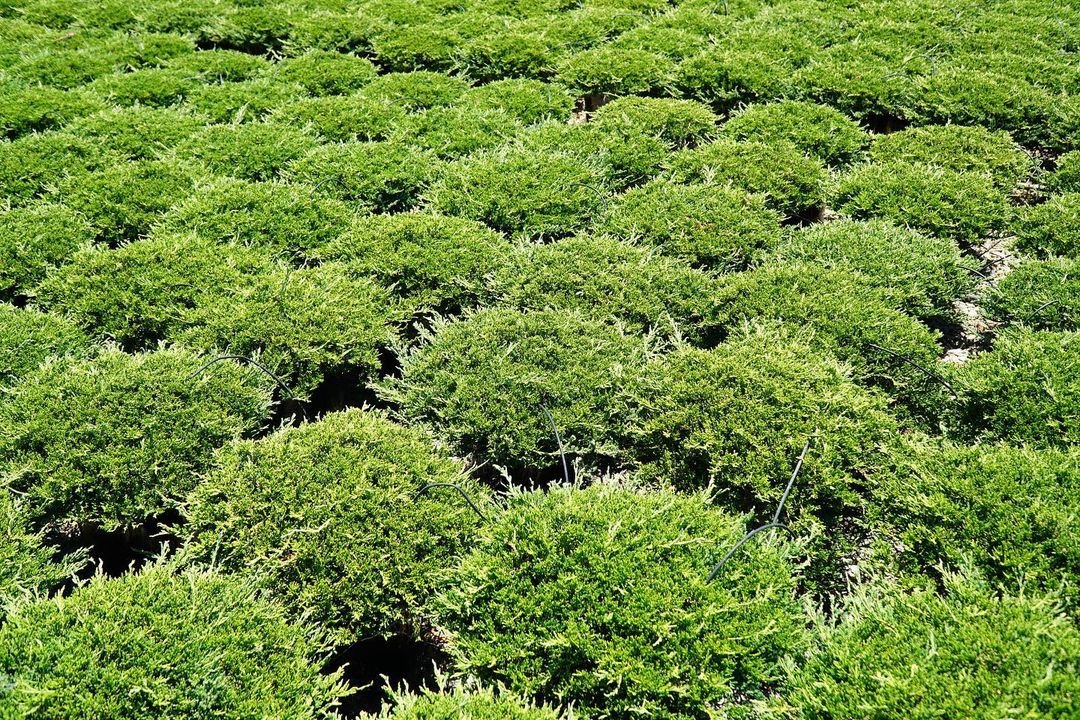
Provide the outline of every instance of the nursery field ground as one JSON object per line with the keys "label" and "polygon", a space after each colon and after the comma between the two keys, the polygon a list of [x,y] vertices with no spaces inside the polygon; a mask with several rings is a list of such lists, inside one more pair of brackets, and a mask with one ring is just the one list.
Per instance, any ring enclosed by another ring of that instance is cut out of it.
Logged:
{"label": "nursery field ground", "polygon": [[0,0],[0,719],[358,718],[504,720],[1080,719],[1080,4],[1045,0]]}

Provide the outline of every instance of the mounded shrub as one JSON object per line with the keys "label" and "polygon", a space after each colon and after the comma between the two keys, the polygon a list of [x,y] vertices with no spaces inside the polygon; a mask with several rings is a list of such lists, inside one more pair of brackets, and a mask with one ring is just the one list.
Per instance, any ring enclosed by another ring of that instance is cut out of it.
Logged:
{"label": "mounded shrub", "polygon": [[786,686],[768,717],[841,720],[871,717],[901,717],[922,720],[943,717],[962,717],[983,720],[1012,715],[1062,719],[1074,716],[1080,685],[1080,631],[1058,611],[1054,598],[1030,594],[997,596],[984,582],[952,578],[947,597],[928,589],[909,594],[893,589],[863,591],[848,603],[843,618],[834,626],[822,628],[812,650],[799,666],[792,664]]}
{"label": "mounded shrub", "polygon": [[305,394],[316,388],[328,374],[359,373],[361,377],[371,376],[379,367],[378,349],[390,343],[392,332],[389,324],[401,313],[390,304],[386,290],[369,279],[353,276],[346,265],[326,262],[319,266],[297,270],[282,268],[248,279],[243,285],[226,287],[212,294],[208,293],[190,309],[182,312],[173,339],[186,346],[258,357],[298,393]]}
{"label": "mounded shrub", "polygon": [[81,248],[92,244],[95,234],[87,221],[78,213],[63,205],[51,203],[39,203],[0,211],[0,300],[8,300],[18,297],[26,297],[44,277],[49,268],[64,263]]}
{"label": "mounded shrub", "polygon": [[[58,562],[52,559],[57,550],[45,544],[43,536],[32,531],[29,517],[21,503],[6,489],[0,489],[0,627],[2,627],[8,608],[53,591],[78,570],[82,563],[78,556],[69,556]],[[0,709],[4,701],[0,699]]]}
{"label": "mounded shrub", "polygon": [[343,202],[322,196],[311,187],[277,182],[254,182],[232,179],[224,179],[199,187],[191,197],[165,214],[153,233],[180,234],[191,233],[223,244],[228,242],[286,252],[301,257],[312,255],[343,231],[353,216],[353,211]]}
{"label": "mounded shrub", "polygon": [[85,356],[90,354],[90,341],[76,325],[63,317],[41,312],[34,308],[20,308],[0,302],[0,378],[0,388],[10,385],[37,368],[46,358],[69,355]]}
{"label": "mounded shrub", "polygon": [[162,68],[146,68],[102,76],[86,86],[87,90],[94,92],[110,104],[126,107],[136,105],[154,107],[167,107],[181,102],[188,92],[198,84],[198,80],[181,70]]}
{"label": "mounded shrub", "polygon": [[1075,596],[1080,576],[1080,530],[1074,520],[1080,508],[1080,455],[1074,450],[1037,449],[1003,444],[963,446],[949,442],[915,439],[905,442],[873,481],[875,502],[869,506],[883,560],[909,574],[939,576],[943,568],[959,569],[973,565],[993,584],[1003,583],[1014,590],[1055,590],[1064,582]]}
{"label": "mounded shrub", "polygon": [[463,218],[420,213],[360,216],[320,253],[324,259],[347,261],[351,271],[371,275],[395,295],[401,297],[413,312],[430,309],[445,313],[453,313],[485,303],[491,296],[492,274],[509,263],[514,248],[509,241],[481,223]]}
{"label": "mounded shrub", "polygon": [[329,9],[322,9],[317,7],[311,10],[293,14],[289,18],[291,27],[289,36],[285,41],[285,46],[291,52],[308,49],[334,50],[340,52],[358,52],[370,50],[371,40],[376,28],[381,25],[381,20],[377,15]]}
{"label": "mounded shrub", "polygon": [[637,715],[676,719],[701,717],[702,708],[724,708],[738,713],[742,702],[761,697],[779,676],[779,658],[804,646],[802,607],[794,598],[795,572],[787,546],[766,542],[753,544],[709,584],[709,568],[744,534],[744,520],[709,507],[700,496],[682,497],[668,491],[642,494],[597,484],[587,489],[563,488],[514,495],[500,517],[480,528],[474,548],[449,575],[437,603],[443,625],[449,630],[451,653],[460,671],[544,702],[569,704],[585,717],[627,718]]}
{"label": "mounded shrub", "polygon": [[711,298],[714,281],[710,276],[674,259],[652,254],[648,250],[610,238],[577,236],[545,245],[526,246],[513,255],[508,263],[496,273],[494,284],[500,294],[500,303],[526,310],[560,309],[580,311],[600,319],[615,318],[634,330],[680,335],[700,342],[710,336]]}
{"label": "mounded shrub", "polygon": [[1080,192],[1053,196],[1045,203],[1021,210],[1012,229],[1017,238],[1015,242],[1017,247],[1043,256],[1056,254],[1080,259]]}
{"label": "mounded shrub", "polygon": [[289,35],[290,27],[288,19],[289,8],[272,2],[262,4],[239,4],[223,6],[201,32],[203,43],[226,49],[235,50],[254,55],[265,55],[280,54]]}
{"label": "mounded shrub", "polygon": [[251,717],[328,718],[344,688],[337,676],[322,674],[317,663],[325,651],[313,628],[286,623],[279,608],[259,596],[249,584],[235,577],[190,572],[177,576],[157,566],[110,580],[100,576],[68,597],[23,604],[14,610],[0,629],[0,670],[11,682],[0,702],[0,711],[12,717],[31,716],[45,720],[84,718],[195,719],[209,716],[238,720]]}
{"label": "mounded shrub", "polygon": [[1059,157],[1054,171],[1044,177],[1044,184],[1054,193],[1080,193],[1080,149],[1065,153]]}
{"label": "mounded shrub", "polygon": [[348,142],[324,145],[313,149],[292,163],[288,172],[290,179],[311,185],[323,194],[358,204],[362,208],[377,212],[390,212],[410,209],[415,205],[421,193],[430,182],[438,169],[436,161],[428,153],[398,142]]}
{"label": "mounded shrub", "polygon": [[192,90],[186,100],[186,104],[216,123],[237,123],[263,120],[274,111],[288,105],[305,96],[305,91],[301,86],[278,83],[268,77],[259,79],[201,85]]}
{"label": "mounded shrub", "polygon": [[135,525],[177,506],[208,468],[213,451],[226,442],[258,428],[267,419],[270,400],[269,379],[229,360],[197,373],[208,358],[181,350],[162,350],[134,356],[106,348],[93,359],[62,358],[46,362],[7,390],[5,401],[0,407],[0,467],[11,487],[23,495],[35,516],[50,523],[96,524],[107,529]]}
{"label": "mounded shrub", "polygon": [[1000,190],[1009,191],[1033,172],[1034,166],[1032,158],[1003,131],[993,131],[979,126],[939,125],[914,127],[900,132],[876,136],[870,151],[871,160],[878,163],[901,162],[933,165],[957,172],[973,172],[989,176]]}
{"label": "mounded shrub", "polygon": [[546,81],[554,75],[556,54],[552,39],[541,33],[525,31],[519,25],[496,30],[465,42],[455,53],[462,71],[475,81],[490,81],[505,78],[523,78]]}
{"label": "mounded shrub", "polygon": [[1027,259],[1015,266],[983,299],[983,306],[990,317],[1000,322],[1020,324],[1037,329],[1080,331],[1080,258],[1050,258],[1045,260]]}
{"label": "mounded shrub", "polygon": [[399,106],[385,100],[355,95],[337,95],[299,99],[282,106],[273,113],[274,121],[308,129],[327,141],[337,142],[355,140],[383,140],[390,136],[407,115]]}
{"label": "mounded shrub", "polygon": [[765,207],[764,199],[739,189],[703,184],[677,184],[664,179],[657,179],[615,198],[595,226],[596,230],[624,239],[655,247],[662,253],[684,260],[696,266],[721,271],[741,269],[778,244],[782,236],[779,215]]}
{"label": "mounded shrub", "polygon": [[786,58],[771,52],[765,47],[739,47],[731,43],[729,35],[723,43],[714,44],[702,52],[681,61],[678,65],[672,82],[678,95],[708,104],[719,111],[729,111],[740,104],[770,99],[783,95],[793,70]]}
{"label": "mounded shrub", "polygon": [[426,205],[436,212],[481,221],[498,231],[531,238],[560,237],[586,226],[591,215],[602,206],[604,189],[601,171],[595,164],[583,161],[564,153],[551,154],[525,148],[507,147],[482,153],[448,164],[426,195]]}
{"label": "mounded shrub", "polygon": [[574,97],[559,85],[532,79],[518,78],[511,78],[496,81],[470,89],[459,99],[458,104],[482,110],[503,110],[525,125],[535,124],[546,120],[565,121],[569,119],[574,106]]}
{"label": "mounded shrub", "polygon": [[935,373],[940,351],[933,332],[913,318],[895,308],[877,287],[861,275],[844,269],[829,269],[806,263],[770,263],[753,270],[721,278],[716,304],[718,311],[717,322],[731,329],[747,321],[774,320],[814,330],[809,342],[850,365],[859,381],[883,388],[907,410],[919,417],[935,418],[949,397],[940,382],[913,364]]}
{"label": "mounded shrub", "polygon": [[78,138],[67,133],[51,132],[31,135],[10,142],[0,142],[0,189],[7,203],[14,205],[26,203],[41,195],[48,189],[70,176],[85,176],[88,172],[115,164],[119,159],[104,150],[99,143]]}
{"label": "mounded shrub", "polygon": [[558,720],[564,716],[554,709],[544,706],[538,707],[504,692],[496,693],[489,689],[466,689],[458,687],[451,691],[444,690],[440,692],[424,691],[416,695],[403,693],[394,695],[394,707],[382,711],[378,717],[387,720],[425,720],[431,718],[458,718],[462,720]]}
{"label": "mounded shrub", "polygon": [[833,194],[833,203],[838,211],[855,219],[883,218],[928,234],[953,239],[959,242],[972,243],[994,231],[1002,229],[1009,218],[1010,210],[1007,195],[997,187],[988,175],[974,172],[960,172],[930,165],[891,161],[885,163],[860,165],[841,177]]}
{"label": "mounded shrub", "polygon": [[455,53],[467,39],[456,26],[455,20],[464,14],[457,13],[452,16],[404,25],[386,24],[375,32],[371,40],[371,51],[381,68],[387,71],[404,72],[423,70],[446,72],[453,68]]}
{"label": "mounded shrub", "polygon": [[675,72],[676,64],[665,56],[643,50],[621,49],[609,46],[603,46],[575,53],[557,64],[557,77],[561,83],[579,94],[601,94],[622,95],[655,93],[663,91],[671,85]]}
{"label": "mounded shrub", "polygon": [[432,152],[438,157],[447,159],[461,156],[500,145],[513,137],[520,128],[518,122],[506,112],[498,110],[479,110],[466,106],[433,108],[408,117],[396,128],[398,140]]}
{"label": "mounded shrub", "polygon": [[817,158],[829,166],[842,166],[859,158],[870,141],[868,134],[854,121],[834,108],[805,101],[785,100],[777,102],[751,105],[739,111],[724,123],[720,131],[721,135],[739,141],[754,141],[766,143],[789,142],[811,157]]}
{"label": "mounded shrub", "polygon": [[113,250],[99,248],[80,251],[67,264],[51,273],[37,290],[37,301],[44,308],[64,314],[97,336],[111,338],[129,350],[150,348],[177,330],[183,321],[178,314],[225,292],[228,288],[245,286],[251,277],[269,273],[273,266],[266,250],[235,245],[223,245],[215,240],[192,234],[179,236],[156,233],[150,237]]}
{"label": "mounded shrub", "polygon": [[348,94],[366,85],[375,79],[377,75],[375,67],[369,60],[340,52],[315,49],[295,57],[284,59],[277,64],[274,75],[276,79],[288,83],[298,84],[314,95],[327,95]]}
{"label": "mounded shrub", "polygon": [[417,497],[416,492],[429,483],[456,483],[483,508],[487,492],[465,475],[464,467],[433,447],[425,433],[399,426],[377,413],[357,409],[326,415],[317,422],[283,430],[260,440],[234,443],[218,453],[214,468],[190,498],[184,534],[192,539],[189,560],[210,562],[221,569],[247,574],[293,617],[309,617],[332,635],[336,645],[347,645],[368,637],[403,632],[419,637],[425,622],[422,607],[437,587],[436,579],[471,542],[481,520],[453,488],[434,488]]}
{"label": "mounded shrub", "polygon": [[742,142],[721,138],[711,143],[677,153],[670,158],[671,177],[675,182],[726,185],[763,195],[767,206],[786,215],[801,215],[809,213],[822,205],[828,173],[820,161],[806,156],[795,144],[779,141],[769,144],[754,142]]}
{"label": "mounded shrub", "polygon": [[1027,442],[1040,446],[1062,447],[1076,444],[1080,439],[1080,376],[1080,333],[1036,331],[1018,327],[999,333],[992,351],[978,355],[957,371],[962,403],[962,428],[968,435],[1020,443]]}
{"label": "mounded shrub", "polygon": [[551,155],[564,154],[594,167],[600,174],[601,181],[613,190],[621,190],[641,183],[659,174],[663,163],[668,156],[668,147],[659,137],[647,133],[629,124],[609,124],[603,127],[598,123],[576,124],[549,122],[529,128],[517,138],[516,148]]}
{"label": "mounded shrub", "polygon": [[830,268],[839,268],[858,272],[880,289],[893,306],[925,320],[948,319],[953,315],[952,303],[974,287],[974,276],[967,270],[963,257],[955,242],[949,239],[930,236],[880,220],[858,221],[842,219],[829,223],[814,225],[788,234],[774,255],[785,262],[806,262]]}
{"label": "mounded shrub", "polygon": [[145,234],[163,213],[192,193],[195,185],[195,169],[172,161],[156,160],[141,160],[122,163],[85,175],[70,177],[61,183],[53,198],[82,214],[96,230],[97,240],[112,245],[132,241]]}
{"label": "mounded shrub", "polygon": [[657,21],[624,32],[610,44],[615,48],[645,51],[664,56],[677,62],[697,54],[709,46],[709,38],[686,29],[665,26]]}
{"label": "mounded shrub", "polygon": [[277,123],[254,122],[241,124],[211,125],[180,144],[176,151],[177,158],[199,161],[215,174],[250,180],[272,180],[288,165],[318,146],[318,141],[311,135],[302,130]]}
{"label": "mounded shrub", "polygon": [[73,120],[104,109],[106,105],[102,99],[91,93],[81,90],[63,90],[41,86],[21,87],[9,86],[0,90],[0,133],[9,138],[17,138],[36,131],[44,131],[60,127]]}
{"label": "mounded shrub", "polygon": [[617,99],[600,107],[593,115],[593,121],[597,123],[601,130],[605,130],[628,126],[637,132],[658,136],[672,149],[696,144],[706,139],[715,131],[717,118],[708,106],[693,101],[668,98],[650,98],[629,96]]}
{"label": "mounded shrub", "polygon": [[68,129],[73,136],[91,141],[108,151],[129,160],[150,159],[165,153],[203,127],[208,120],[204,117],[178,109],[135,106],[124,108],[115,108],[82,118],[71,123]]}
{"label": "mounded shrub", "polygon": [[644,337],[624,333],[620,326],[571,311],[551,310],[524,312],[506,308],[484,309],[458,322],[442,323],[424,345],[402,354],[402,377],[385,381],[379,391],[384,398],[397,403],[403,416],[432,430],[456,451],[514,469],[547,469],[558,464],[556,444],[544,408],[550,413],[560,431],[567,452],[589,460],[617,454],[613,433],[622,424],[621,395],[652,349]]}
{"label": "mounded shrub", "polygon": [[364,96],[388,101],[401,106],[408,112],[454,104],[470,87],[464,80],[428,70],[402,73],[390,73],[382,75],[371,82],[361,91]]}

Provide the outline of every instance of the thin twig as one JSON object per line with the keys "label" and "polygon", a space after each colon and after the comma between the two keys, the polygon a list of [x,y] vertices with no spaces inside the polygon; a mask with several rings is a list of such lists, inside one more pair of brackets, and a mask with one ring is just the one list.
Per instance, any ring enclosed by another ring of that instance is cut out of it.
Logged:
{"label": "thin twig", "polygon": [[867,345],[880,351],[887,353],[904,361],[938,382],[950,392],[955,398],[959,397],[957,392],[950,383],[938,374],[916,362],[910,358],[903,354],[868,341]]}
{"label": "thin twig", "polygon": [[547,417],[551,425],[557,444],[562,464],[565,482],[568,486],[570,483],[570,476],[569,472],[563,444],[559,431],[552,415],[545,405],[541,404],[541,408]]}
{"label": "thin twig", "polygon": [[206,363],[184,380],[191,380],[216,363],[231,359],[243,361],[257,368],[274,380],[277,385],[285,392],[290,400],[298,401],[298,399],[292,391],[281,379],[262,363],[252,358],[246,356],[234,354],[227,354],[218,356]]}
{"label": "thin twig", "polygon": [[463,489],[458,484],[447,482],[436,482],[432,483],[428,483],[423,486],[415,493],[414,498],[418,497],[425,493],[432,488],[443,487],[449,487],[454,489],[462,496],[472,509],[482,520],[486,522],[487,518],[484,514]]}

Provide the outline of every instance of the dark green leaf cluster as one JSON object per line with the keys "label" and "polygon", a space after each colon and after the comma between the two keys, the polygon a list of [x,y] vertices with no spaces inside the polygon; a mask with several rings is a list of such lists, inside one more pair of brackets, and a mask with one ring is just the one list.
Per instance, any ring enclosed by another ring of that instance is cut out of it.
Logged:
{"label": "dark green leaf cluster", "polygon": [[91,141],[108,152],[130,160],[151,159],[167,153],[177,145],[192,135],[206,124],[208,118],[178,109],[136,106],[110,109],[74,121],[66,129],[72,136]]}
{"label": "dark green leaf cluster", "polygon": [[80,214],[63,205],[52,203],[37,203],[0,212],[0,300],[8,300],[18,297],[26,297],[44,277],[49,268],[65,263],[80,249],[91,244],[95,236],[93,229]]}
{"label": "dark green leaf cluster", "polygon": [[513,496],[505,512],[480,531],[476,546],[448,576],[445,589],[437,601],[457,665],[466,673],[506,685],[512,691],[550,703],[568,704],[587,717],[631,718],[639,715],[677,720],[701,717],[703,707],[737,708],[738,704],[760,696],[778,679],[780,658],[804,645],[804,618],[793,594],[796,579],[790,548],[772,541],[751,545],[711,583],[706,580],[710,566],[744,534],[744,520],[709,507],[700,496],[682,497],[663,490],[643,494],[596,484],[586,489],[562,488]]}
{"label": "dark green leaf cluster", "polygon": [[186,512],[189,561],[214,563],[215,567],[248,575],[295,618],[309,617],[331,633],[337,645],[347,645],[374,634],[421,633],[424,606],[436,588],[436,579],[470,543],[482,521],[453,488],[439,487],[417,494],[427,483],[458,483],[473,501],[487,508],[485,489],[466,477],[462,466],[434,448],[429,435],[396,425],[377,413],[356,409],[324,416],[317,422],[283,430],[260,440],[235,442],[218,453],[213,469],[191,496]]}
{"label": "dark green leaf cluster", "polygon": [[282,84],[270,78],[259,78],[252,80],[217,82],[194,88],[186,99],[187,104],[216,123],[237,123],[263,120],[273,111],[305,96],[303,86]]}
{"label": "dark green leaf cluster", "polygon": [[0,131],[6,138],[16,138],[32,133],[58,128],[75,119],[104,109],[106,105],[104,101],[92,93],[80,90],[64,90],[40,86],[25,88],[17,86],[10,86],[0,90]]}
{"label": "dark green leaf cluster", "polygon": [[706,140],[715,131],[717,118],[708,106],[693,101],[668,98],[651,98],[630,96],[620,98],[602,106],[593,114],[593,120],[604,130],[628,127],[636,132],[657,136],[673,149],[694,145]]}
{"label": "dark green leaf cluster", "polygon": [[309,130],[324,140],[333,142],[384,140],[391,136],[406,116],[405,111],[390,101],[351,94],[301,98],[282,105],[272,113],[274,121]]}
{"label": "dark green leaf cluster", "polygon": [[118,160],[97,143],[90,140],[81,139],[67,133],[50,132],[30,135],[12,142],[0,141],[0,188],[7,202],[12,205],[23,204],[40,196],[66,178],[85,177],[88,172],[105,168]]}
{"label": "dark green leaf cluster", "polygon": [[686,184],[657,179],[614,198],[594,228],[598,231],[655,248],[661,253],[681,259],[699,267],[720,271],[742,270],[779,243],[782,235],[780,217],[766,206],[763,196],[752,195],[738,188],[696,183]]}
{"label": "dark green leaf cluster", "polygon": [[574,105],[574,97],[561,86],[531,79],[513,78],[496,81],[471,89],[460,97],[459,104],[483,110],[487,109],[504,110],[526,126],[548,120],[564,121],[568,120]]}
{"label": "dark green leaf cluster", "polygon": [[180,144],[175,151],[178,158],[200,162],[214,174],[258,181],[274,179],[288,165],[318,145],[316,138],[302,130],[278,123],[255,122],[251,123],[220,125],[211,125]]}
{"label": "dark green leaf cluster", "polygon": [[832,222],[815,225],[789,233],[775,253],[775,257],[786,262],[805,262],[828,268],[839,268],[859,273],[881,290],[891,305],[925,320],[946,320],[953,316],[952,304],[974,287],[976,277],[966,267],[974,261],[964,259],[957,244],[951,239],[928,236],[883,220],[858,221],[843,219]]}
{"label": "dark green leaf cluster", "polygon": [[422,71],[391,73],[381,75],[362,89],[361,93],[366,97],[388,101],[401,106],[408,111],[413,111],[443,106],[451,105],[465,94],[470,86],[463,80],[436,72]]}
{"label": "dark green leaf cluster", "polygon": [[481,150],[495,147],[511,139],[519,131],[519,123],[505,111],[494,109],[478,109],[464,105],[433,108],[409,117],[395,127],[396,137],[403,142],[431,151],[438,157],[447,159],[466,155]]}
{"label": "dark green leaf cluster", "polygon": [[[31,520],[24,506],[5,488],[0,488],[0,626],[3,625],[8,608],[54,590],[77,571],[82,563],[79,557],[68,557],[55,562],[56,549],[45,544],[43,536],[31,530]],[[0,708],[3,707],[3,695],[0,695]]]}
{"label": "dark green leaf cluster", "polygon": [[1044,177],[1044,183],[1052,191],[1058,193],[1080,193],[1080,150],[1076,150],[1064,154],[1057,159],[1057,163],[1053,172]]}
{"label": "dark green leaf cluster", "polygon": [[435,435],[448,441],[456,451],[514,469],[544,469],[557,465],[557,449],[544,408],[552,415],[568,451],[589,459],[616,455],[615,434],[624,421],[619,399],[651,351],[647,338],[625,333],[619,326],[575,311],[547,310],[525,312],[504,308],[481,310],[461,321],[445,324],[424,344],[402,356],[402,378],[387,380],[381,389],[382,396],[397,403],[404,418],[430,428]]}
{"label": "dark green leaf cluster", "polygon": [[323,194],[358,204],[362,207],[377,212],[389,212],[409,209],[416,204],[422,191],[431,181],[437,170],[437,162],[427,152],[398,142],[346,142],[323,145],[315,148],[292,163],[287,172],[289,179],[310,185]]}
{"label": "dark green leaf cluster", "polygon": [[479,222],[462,218],[421,213],[401,213],[389,215],[360,216],[320,253],[324,259],[347,261],[351,271],[372,275],[395,295],[401,297],[413,312],[431,309],[444,313],[454,313],[483,304],[491,298],[491,276],[510,261],[514,247],[506,239]]}
{"label": "dark green leaf cluster", "polygon": [[85,356],[90,354],[90,341],[77,325],[63,317],[41,312],[33,308],[20,308],[0,302],[0,388],[7,386],[34,370],[48,358],[68,355]]}
{"label": "dark green leaf cluster", "polygon": [[594,94],[625,95],[659,93],[671,85],[675,69],[675,63],[666,57],[649,51],[602,46],[577,53],[560,62],[557,69],[557,75],[560,82],[579,94]]}
{"label": "dark green leaf cluster", "polygon": [[199,82],[181,70],[162,68],[146,68],[127,72],[104,75],[85,87],[107,101],[111,105],[126,107],[134,106],[167,107],[179,103]]}
{"label": "dark green leaf cluster", "polygon": [[286,83],[300,85],[313,95],[326,95],[347,94],[361,88],[374,80],[377,75],[375,67],[369,60],[351,55],[332,51],[315,49],[296,57],[284,59],[277,64],[274,74],[275,78]]}
{"label": "dark green leaf cluster", "polygon": [[571,124],[548,122],[528,129],[517,138],[517,148],[552,156],[566,155],[588,164],[599,171],[602,182],[614,190],[621,190],[641,183],[657,175],[668,153],[667,145],[661,138],[629,123],[601,123]]}
{"label": "dark green leaf cluster", "polygon": [[989,316],[996,321],[1022,324],[1035,329],[1080,331],[1080,258],[1050,258],[1045,260],[1026,259],[1013,268],[984,298],[984,306]]}
{"label": "dark green leaf cluster", "polygon": [[858,159],[869,142],[869,136],[858,124],[834,108],[805,101],[787,100],[773,103],[752,105],[737,112],[723,124],[720,132],[722,136],[741,141],[756,141],[771,144],[784,141],[790,142],[811,157],[817,158],[829,166],[841,166]]}
{"label": "dark green leaf cluster", "polygon": [[10,487],[24,495],[35,516],[51,523],[70,522],[113,528],[134,525],[177,506],[209,466],[212,452],[227,441],[258,429],[267,418],[270,399],[268,379],[233,362],[221,362],[202,372],[197,372],[208,358],[177,349],[133,355],[103,349],[94,359],[62,358],[46,362],[6,391],[5,402],[0,405],[0,469]]}
{"label": "dark green leaf cluster", "polygon": [[793,143],[779,140],[769,144],[753,141],[745,142],[722,138],[711,143],[676,153],[670,161],[672,179],[678,182],[724,185],[763,195],[768,207],[789,216],[807,215],[822,205],[828,175],[821,161],[809,157]]}
{"label": "dark green leaf cluster", "polygon": [[269,716],[303,719],[326,718],[344,691],[337,677],[320,673],[317,663],[323,649],[311,627],[286,623],[280,609],[258,595],[250,584],[234,577],[190,572],[174,576],[165,567],[158,566],[110,580],[100,576],[68,597],[25,603],[14,610],[0,629],[0,672],[9,682],[0,696],[0,712],[6,717],[34,717],[43,720],[137,719],[154,720],[216,717],[232,720]]}
{"label": "dark green leaf cluster", "polygon": [[1080,257],[1080,192],[1052,196],[1046,203],[1020,210],[1012,229],[1016,236],[1016,247],[1044,256],[1049,255],[1060,255],[1070,257]]}

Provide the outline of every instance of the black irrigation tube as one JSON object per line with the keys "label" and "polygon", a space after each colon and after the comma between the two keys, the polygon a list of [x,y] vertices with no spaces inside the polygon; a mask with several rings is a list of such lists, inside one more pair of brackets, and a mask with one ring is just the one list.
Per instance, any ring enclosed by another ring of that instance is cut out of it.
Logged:
{"label": "black irrigation tube", "polygon": [[735,553],[740,548],[748,541],[759,533],[769,529],[776,528],[788,529],[787,525],[779,522],[780,515],[792,489],[795,481],[802,467],[811,442],[809,437],[804,444],[790,478],[787,484],[771,521],[750,531],[743,536],[712,569],[705,582],[711,583],[719,572]]}
{"label": "black irrigation tube", "polygon": [[547,417],[551,425],[557,444],[562,464],[564,480],[568,486],[570,483],[570,476],[569,472],[563,444],[559,431],[552,415],[545,405],[541,404],[541,409]]}
{"label": "black irrigation tube", "polygon": [[935,380],[948,390],[956,399],[960,396],[951,384],[938,374],[916,362],[902,353],[884,347],[871,342],[867,342],[868,346],[889,354],[900,359],[919,370],[929,377]]}
{"label": "black irrigation tube", "polygon": [[458,484],[447,482],[434,482],[423,485],[414,495],[414,499],[419,497],[430,489],[442,487],[449,487],[455,489],[465,500],[476,514],[485,522],[487,522],[487,517],[479,508],[464,490]]}
{"label": "black irrigation tube", "polygon": [[288,395],[288,399],[298,402],[300,401],[290,388],[274,373],[266,366],[260,362],[250,357],[236,354],[227,354],[218,356],[206,363],[197,370],[189,375],[185,380],[189,380],[193,379],[215,364],[227,360],[238,360],[243,361],[257,368],[274,380],[277,385]]}
{"label": "black irrigation tube", "polygon": [[985,280],[989,279],[987,274],[986,274],[980,269],[959,263],[957,266],[967,271],[980,277]]}
{"label": "black irrigation tube", "polygon": [[1021,318],[1021,322],[1026,322],[1048,307],[1061,303],[1059,299],[1053,299],[1048,301],[1037,307],[1037,308]]}
{"label": "black irrigation tube", "polygon": [[587,189],[594,193],[601,201],[601,210],[604,215],[606,215],[608,211],[608,199],[606,195],[594,186],[583,182],[573,182],[568,185],[568,187],[582,187]]}

